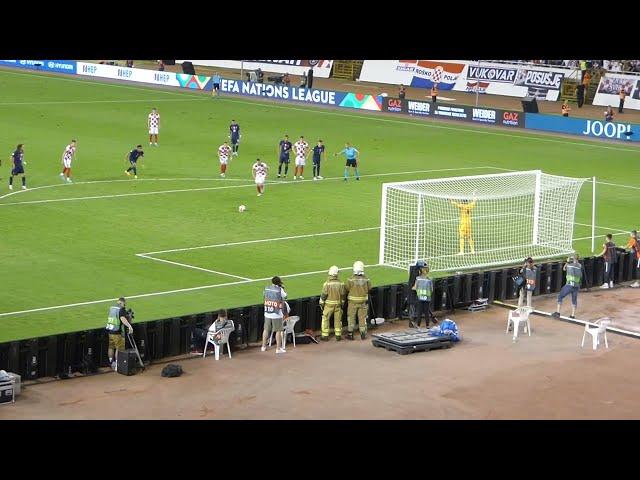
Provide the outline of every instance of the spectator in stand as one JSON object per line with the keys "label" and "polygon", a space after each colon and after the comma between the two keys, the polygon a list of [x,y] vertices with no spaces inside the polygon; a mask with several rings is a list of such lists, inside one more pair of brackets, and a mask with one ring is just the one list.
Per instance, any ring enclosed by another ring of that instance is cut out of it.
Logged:
{"label": "spectator in stand", "polygon": [[132,60],[127,60],[126,63],[127,68],[134,68],[134,61]]}
{"label": "spectator in stand", "polygon": [[603,249],[599,256],[604,257],[605,266],[604,281],[603,285],[599,288],[607,289],[605,288],[613,288],[614,284],[613,280],[614,278],[614,269],[617,259],[617,251],[615,243],[612,240],[612,234],[606,234],[606,241],[603,245]]}
{"label": "spectator in stand", "polygon": [[580,60],[581,79],[583,81],[584,81],[584,77],[586,72],[587,72],[587,61],[585,60]]}
{"label": "spectator in stand", "polygon": [[564,117],[568,117],[569,115],[569,111],[571,110],[568,104],[568,102],[569,101],[565,100],[562,105],[562,116]]}
{"label": "spectator in stand", "polygon": [[623,113],[623,108],[626,96],[625,85],[622,85],[619,91],[619,96],[620,100],[619,102],[618,113]]}
{"label": "spectator in stand", "polygon": [[313,87],[313,75],[314,77],[313,67],[310,67],[307,73],[307,87],[308,89],[312,89]]}
{"label": "spectator in stand", "polygon": [[399,87],[398,98],[401,99],[405,99],[406,93],[404,85],[401,84]]}
{"label": "spectator in stand", "polygon": [[584,96],[585,88],[584,84],[580,83],[582,84],[577,85],[576,92],[576,98],[578,106],[578,108],[582,108],[582,107],[584,103]]}
{"label": "spectator in stand", "polygon": [[614,113],[610,104],[605,111],[605,122],[611,122],[613,121]]}
{"label": "spectator in stand", "polygon": [[583,77],[582,83],[583,89],[582,88],[583,102],[584,102],[588,91],[591,80],[591,73],[587,70],[586,70]]}
{"label": "spectator in stand", "polygon": [[301,77],[301,81],[300,86],[302,88],[306,88],[307,84],[307,75],[304,71]]}
{"label": "spectator in stand", "polygon": [[290,85],[290,77],[287,71],[283,77],[283,82],[288,88]]}
{"label": "spectator in stand", "polygon": [[438,92],[437,83],[434,83],[431,89],[431,93],[432,101],[433,105],[435,106],[437,99]]}
{"label": "spectator in stand", "polygon": [[164,71],[165,69],[165,65],[163,61],[164,60],[160,60],[158,61],[159,65],[158,70],[160,71]]}
{"label": "spectator in stand", "polygon": [[[634,268],[640,271],[640,241],[636,230],[633,230],[627,243],[625,248],[630,249],[630,252],[634,261]],[[636,280],[630,287],[636,288],[640,287],[640,280]],[[635,274],[636,278],[639,277]]]}

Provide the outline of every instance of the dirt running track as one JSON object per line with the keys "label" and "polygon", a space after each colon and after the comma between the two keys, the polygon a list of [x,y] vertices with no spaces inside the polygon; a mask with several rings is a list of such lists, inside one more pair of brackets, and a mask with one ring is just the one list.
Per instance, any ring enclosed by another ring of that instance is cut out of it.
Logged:
{"label": "dirt running track", "polygon": [[[609,347],[593,352],[588,338],[584,350],[580,346],[583,330],[580,326],[541,316],[532,317],[532,337],[520,334],[517,344],[505,331],[507,310],[496,305],[484,312],[472,313],[459,311],[450,317],[457,322],[465,339],[453,348],[403,356],[372,346],[370,339],[305,345],[289,346],[285,356],[276,356],[273,349],[263,353],[256,347],[236,352],[233,357],[179,359],[186,373],[178,378],[163,378],[159,375],[164,364],[152,365],[143,373],[130,377],[113,373],[26,386],[14,405],[0,406],[0,419],[363,419],[639,419],[640,412],[640,340],[609,333]],[[580,294],[578,318],[592,320],[609,315],[618,327],[640,327],[640,290],[622,287],[609,291],[596,290]],[[554,297],[534,298],[536,308],[550,312],[556,303]],[[378,331],[406,329],[406,320],[382,327]],[[569,305],[565,302],[563,313],[568,313]]]}

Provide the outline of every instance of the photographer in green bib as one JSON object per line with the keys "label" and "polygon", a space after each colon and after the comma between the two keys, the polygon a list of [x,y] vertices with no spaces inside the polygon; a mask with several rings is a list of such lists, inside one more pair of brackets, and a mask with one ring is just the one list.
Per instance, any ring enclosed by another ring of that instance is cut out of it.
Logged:
{"label": "photographer in green bib", "polygon": [[573,256],[569,257],[563,268],[566,273],[566,282],[557,297],[557,310],[551,315],[555,317],[560,317],[560,313],[561,305],[565,297],[571,294],[572,311],[571,312],[570,318],[574,320],[576,311],[578,294],[582,278],[582,266],[579,262],[579,258],[577,254]]}
{"label": "photographer in green bib", "polygon": [[[425,317],[425,326],[428,327],[431,318],[436,325],[438,321],[431,315],[430,307],[433,291],[433,282],[429,277],[429,268],[425,266],[420,269],[420,275],[416,279],[412,289],[416,291],[417,300],[415,306],[416,312],[417,328],[420,326],[423,313]],[[410,322],[410,327],[415,327],[416,323]]]}
{"label": "photographer in green bib", "polygon": [[117,355],[117,351],[125,350],[124,327],[127,326],[129,334],[133,333],[133,329],[130,323],[130,312],[125,309],[126,301],[123,296],[118,299],[117,305],[111,306],[109,310],[106,328],[109,337],[108,346],[108,352],[109,362],[112,368],[116,369],[116,364],[115,360]]}

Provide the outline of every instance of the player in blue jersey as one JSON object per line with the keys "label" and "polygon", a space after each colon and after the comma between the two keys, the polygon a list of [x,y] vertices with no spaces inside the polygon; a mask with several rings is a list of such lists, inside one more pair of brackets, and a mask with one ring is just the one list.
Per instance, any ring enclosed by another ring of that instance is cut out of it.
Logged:
{"label": "player in blue jersey", "polygon": [[124,172],[127,176],[131,176],[131,170],[133,173],[135,178],[137,179],[137,163],[138,159],[144,156],[144,153],[142,149],[142,145],[137,145],[135,149],[133,149],[127,154],[125,158],[129,161],[131,166]]}
{"label": "player in blue jersey", "polygon": [[349,143],[347,142],[344,149],[339,152],[334,154],[334,156],[344,154],[346,158],[346,165],[344,171],[344,181],[347,181],[349,174],[349,167],[353,167],[355,170],[356,181],[360,179],[358,167],[358,159],[359,151]]}
{"label": "player in blue jersey", "polygon": [[239,124],[234,120],[232,120],[229,130],[230,132],[229,137],[231,141],[233,156],[238,156],[239,143],[241,137]]}
{"label": "player in blue jersey", "polygon": [[26,184],[26,178],[24,170],[24,165],[26,165],[26,161],[24,161],[24,144],[18,144],[15,151],[11,155],[11,159],[13,166],[9,180],[9,189],[12,190],[13,188],[13,177],[20,175],[22,176],[22,189],[25,190],[27,189]]}
{"label": "player in blue jersey", "polygon": [[290,160],[290,152],[292,148],[292,144],[289,140],[288,135],[285,135],[283,139],[279,141],[278,150],[279,159],[278,172],[277,177],[280,178],[283,164],[285,169],[283,177],[286,178],[288,171]]}

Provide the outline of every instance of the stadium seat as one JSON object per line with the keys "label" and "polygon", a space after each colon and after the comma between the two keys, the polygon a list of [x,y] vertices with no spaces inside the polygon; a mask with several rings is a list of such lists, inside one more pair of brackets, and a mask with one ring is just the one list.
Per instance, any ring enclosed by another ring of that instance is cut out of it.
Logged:
{"label": "stadium seat", "polygon": [[[228,346],[227,347],[229,358],[231,358],[231,351],[229,341],[230,334],[235,330],[235,325],[230,319],[231,327],[224,328],[218,331],[209,331],[207,334],[207,339],[204,347],[203,358],[207,357],[206,356],[207,348],[210,342],[214,347],[215,355],[215,359],[219,360],[220,349],[224,350],[224,345]],[[221,337],[217,342],[213,340],[219,333]]]}
{"label": "stadium seat", "polygon": [[[295,332],[294,333],[295,324],[300,320],[300,316],[289,316],[283,323],[283,348],[286,348],[286,339],[288,334],[292,334],[293,340],[294,348],[296,348]],[[272,330],[269,340],[269,346],[271,346],[273,337],[275,332]]]}
{"label": "stadium seat", "polygon": [[610,325],[611,321],[607,316],[592,323],[585,323],[585,329],[583,335],[581,347],[584,347],[584,344],[587,333],[592,336],[593,346],[593,350],[597,350],[600,343],[600,335],[604,336],[605,345],[608,349],[608,343],[606,333],[606,329],[607,325]]}
{"label": "stadium seat", "polygon": [[524,332],[531,336],[531,330],[529,317],[533,309],[525,306],[526,307],[519,307],[509,312],[506,333],[510,332],[509,331],[509,327],[513,324],[513,341],[515,342],[517,338],[519,330],[520,323],[524,323]]}

